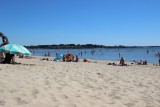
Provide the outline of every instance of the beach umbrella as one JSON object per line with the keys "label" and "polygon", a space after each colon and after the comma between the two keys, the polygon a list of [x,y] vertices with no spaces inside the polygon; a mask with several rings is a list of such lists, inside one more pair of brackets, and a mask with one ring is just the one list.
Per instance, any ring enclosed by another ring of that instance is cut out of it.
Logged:
{"label": "beach umbrella", "polygon": [[9,44],[5,45],[1,47],[0,48],[0,52],[8,53],[13,54],[24,54],[26,56],[31,56],[31,53],[27,50],[29,49],[27,49],[23,46],[16,44]]}

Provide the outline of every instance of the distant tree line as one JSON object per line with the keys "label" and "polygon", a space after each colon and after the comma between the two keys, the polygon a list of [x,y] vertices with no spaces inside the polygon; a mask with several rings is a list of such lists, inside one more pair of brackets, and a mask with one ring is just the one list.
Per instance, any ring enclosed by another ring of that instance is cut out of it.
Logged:
{"label": "distant tree line", "polygon": [[[121,45],[117,46],[107,46],[103,45],[89,44],[85,44],[79,45],[81,44],[54,44],[52,45],[39,45],[33,46],[35,45],[26,46],[24,47],[31,49],[87,49],[91,48],[89,49],[96,48],[140,48],[147,47],[145,46],[125,46]],[[157,47],[159,46],[146,46],[148,47]]]}
{"label": "distant tree line", "polygon": [[55,44],[51,45],[39,45],[33,46],[35,45],[25,46],[26,48],[35,49],[82,49],[97,48],[117,48],[117,47],[121,48],[125,48],[125,46],[120,46],[122,45],[118,46],[106,46],[102,45],[90,44],[81,44],[83,45],[77,44],[62,44],[56,45],[58,44]]}

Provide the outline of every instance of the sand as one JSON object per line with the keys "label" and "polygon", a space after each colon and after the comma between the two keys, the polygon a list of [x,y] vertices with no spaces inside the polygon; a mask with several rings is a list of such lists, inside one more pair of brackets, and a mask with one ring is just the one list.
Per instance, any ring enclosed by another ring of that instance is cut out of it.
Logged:
{"label": "sand", "polygon": [[51,61],[39,60],[43,57],[36,57],[31,59],[22,59],[16,58],[16,61],[22,63],[20,65],[4,64],[0,64],[0,107],[160,107],[160,66],[156,66],[151,64],[147,65],[116,66],[106,64],[110,61],[105,61],[77,62],[55,62]]}

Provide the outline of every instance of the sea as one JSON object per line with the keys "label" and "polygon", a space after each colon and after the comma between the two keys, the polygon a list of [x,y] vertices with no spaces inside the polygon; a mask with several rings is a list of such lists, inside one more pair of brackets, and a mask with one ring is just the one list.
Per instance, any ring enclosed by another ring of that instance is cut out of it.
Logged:
{"label": "sea", "polygon": [[35,57],[36,56],[43,56],[48,55],[49,52],[50,54],[50,56],[55,57],[57,51],[60,54],[73,54],[74,56],[78,55],[79,58],[85,59],[102,60],[110,60],[119,61],[122,56],[126,61],[134,61],[147,60],[148,63],[158,64],[159,57],[157,55],[159,51],[160,53],[160,47],[137,47],[135,48],[104,48],[86,49],[29,49]]}

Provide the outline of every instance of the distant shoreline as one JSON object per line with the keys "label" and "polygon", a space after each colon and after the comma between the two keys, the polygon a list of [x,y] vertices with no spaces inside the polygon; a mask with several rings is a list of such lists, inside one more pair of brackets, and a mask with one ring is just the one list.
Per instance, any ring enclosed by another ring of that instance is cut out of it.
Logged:
{"label": "distant shoreline", "polygon": [[115,46],[117,45],[113,46],[108,46],[102,45],[88,44],[81,44],[83,45],[77,44],[56,44],[52,45],[35,45],[25,46],[26,48],[31,49],[87,49],[102,48],[149,48],[153,47],[151,48],[156,47],[160,47],[160,46],[122,46],[124,45]]}

